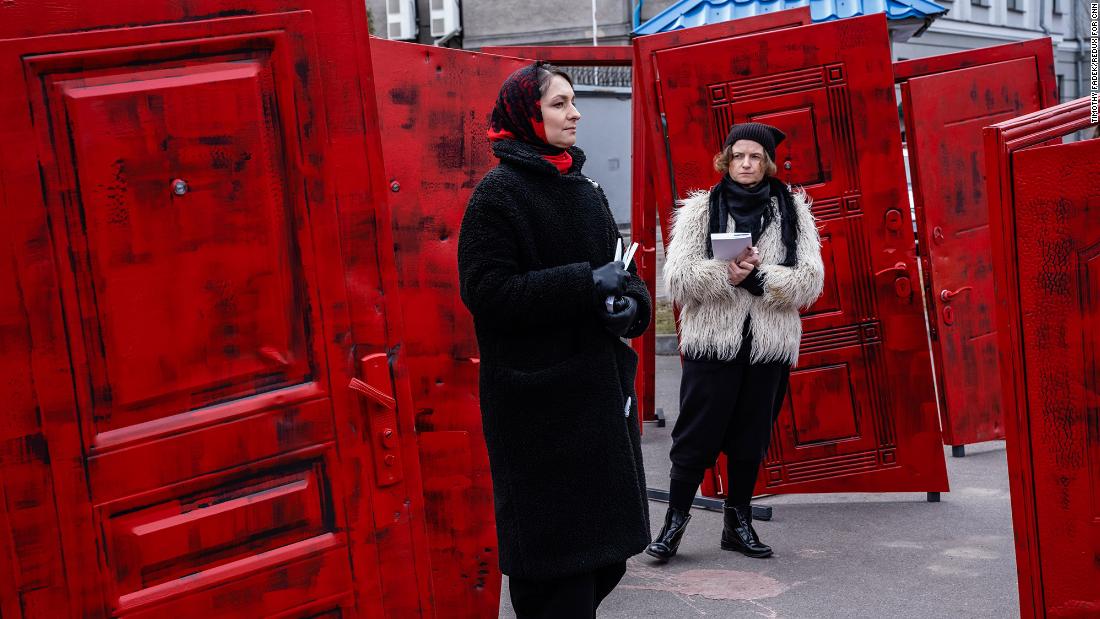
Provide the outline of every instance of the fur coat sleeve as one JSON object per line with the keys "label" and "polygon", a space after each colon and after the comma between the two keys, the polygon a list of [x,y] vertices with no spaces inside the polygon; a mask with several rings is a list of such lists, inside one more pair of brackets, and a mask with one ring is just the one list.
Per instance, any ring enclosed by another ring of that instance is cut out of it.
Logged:
{"label": "fur coat sleeve", "polygon": [[700,201],[705,202],[708,191],[692,193],[687,199],[680,202],[680,207],[674,213],[670,239],[665,257],[664,272],[666,286],[673,301],[681,307],[720,302],[726,299],[731,292],[749,295],[749,291],[733,287],[728,278],[727,262],[706,257],[706,238],[709,234],[708,220],[709,212],[706,208],[698,207]]}
{"label": "fur coat sleeve", "polygon": [[762,264],[759,268],[763,281],[764,292],[759,300],[766,305],[780,309],[793,309],[800,310],[811,306],[822,293],[824,281],[824,270],[821,254],[821,242],[815,221],[810,210],[810,201],[804,192],[794,193],[794,203],[798,218],[797,261],[794,266],[784,266],[776,264]]}

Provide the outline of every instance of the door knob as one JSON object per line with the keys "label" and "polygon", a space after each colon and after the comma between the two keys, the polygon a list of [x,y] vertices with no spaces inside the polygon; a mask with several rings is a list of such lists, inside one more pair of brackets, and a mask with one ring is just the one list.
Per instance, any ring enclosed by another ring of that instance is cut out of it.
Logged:
{"label": "door knob", "polygon": [[953,291],[949,291],[945,289],[941,290],[940,297],[943,302],[949,302],[952,298],[965,291],[972,290],[972,286],[963,286]]}
{"label": "door knob", "polygon": [[879,277],[885,274],[892,273],[898,276],[904,276],[908,274],[907,265],[903,262],[898,262],[891,267],[879,271],[875,273],[875,277]]}
{"label": "door knob", "polygon": [[893,266],[879,271],[874,274],[876,278],[891,273],[895,275],[894,286],[895,292],[898,297],[904,299],[910,298],[912,294],[912,287],[907,266],[904,262],[899,261]]}

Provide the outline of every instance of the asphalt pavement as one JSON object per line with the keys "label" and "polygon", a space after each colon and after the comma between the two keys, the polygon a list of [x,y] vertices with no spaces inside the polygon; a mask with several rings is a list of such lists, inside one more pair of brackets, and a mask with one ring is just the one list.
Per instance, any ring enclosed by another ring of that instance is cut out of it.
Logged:
{"label": "asphalt pavement", "polygon": [[[626,576],[600,608],[598,617],[610,619],[715,617],[864,618],[998,618],[1019,616],[1006,457],[1003,441],[968,446],[965,458],[952,458],[945,448],[951,490],[937,503],[928,503],[924,493],[846,494],[773,496],[757,500],[756,504],[773,506],[773,520],[756,524],[759,535],[776,550],[770,559],[752,559],[718,548],[723,516],[717,512],[693,508],[693,518],[677,557],[662,566],[643,554],[629,560]],[[646,423],[643,445],[649,487],[666,489],[671,427],[678,411],[679,360],[674,356],[657,357],[657,405],[663,408],[669,423],[664,429]],[[649,502],[654,536],[663,522],[665,503]],[[515,617],[509,603],[505,578],[500,617]]]}

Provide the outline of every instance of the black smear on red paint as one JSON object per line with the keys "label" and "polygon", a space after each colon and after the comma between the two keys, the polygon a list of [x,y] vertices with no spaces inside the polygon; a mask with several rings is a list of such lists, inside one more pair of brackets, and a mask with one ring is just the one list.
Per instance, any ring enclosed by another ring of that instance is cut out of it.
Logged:
{"label": "black smear on red paint", "polygon": [[397,87],[389,90],[389,95],[392,102],[399,105],[417,105],[419,98],[419,89],[412,87]]}
{"label": "black smear on red paint", "polygon": [[[211,136],[201,136],[198,138],[198,142],[203,145],[212,146],[222,146],[232,144],[232,138],[227,135],[213,135]],[[170,138],[166,138],[165,142],[162,146],[162,148],[166,149],[166,143]]]}

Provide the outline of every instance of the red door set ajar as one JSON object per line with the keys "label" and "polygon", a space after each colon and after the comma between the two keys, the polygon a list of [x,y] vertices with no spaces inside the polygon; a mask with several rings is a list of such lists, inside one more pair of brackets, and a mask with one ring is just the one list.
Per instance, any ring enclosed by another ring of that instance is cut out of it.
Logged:
{"label": "red door set ajar", "polygon": [[[1094,589],[1100,578],[1100,309],[1100,140],[1063,144],[1062,136],[1089,126],[1087,99],[1057,106],[1050,39],[893,63],[883,14],[812,24],[806,8],[638,38],[629,47],[495,48],[480,53],[372,39],[362,1],[211,0],[153,5],[132,0],[95,4],[71,1],[5,6],[0,45],[3,127],[0,287],[0,362],[8,402],[0,427],[0,617],[485,617],[497,615],[501,588],[490,479],[478,401],[479,351],[457,288],[456,236],[475,183],[494,165],[484,129],[502,80],[533,57],[573,65],[630,65],[633,74],[631,223],[641,277],[655,290],[658,225],[666,242],[676,199],[713,183],[709,162],[732,124],[759,120],[790,136],[776,151],[780,177],[812,195],[826,270],[825,292],[804,314],[801,352],[758,485],[757,493],[948,491],[943,447],[1007,438],[1022,614],[1053,617],[1100,607]],[[654,421],[654,334],[635,340],[641,359],[637,381],[641,418]],[[719,462],[704,482],[704,494],[724,496],[724,466]],[[903,146],[908,149],[914,204],[908,199]],[[1060,175],[1056,194],[1038,168]]]}

